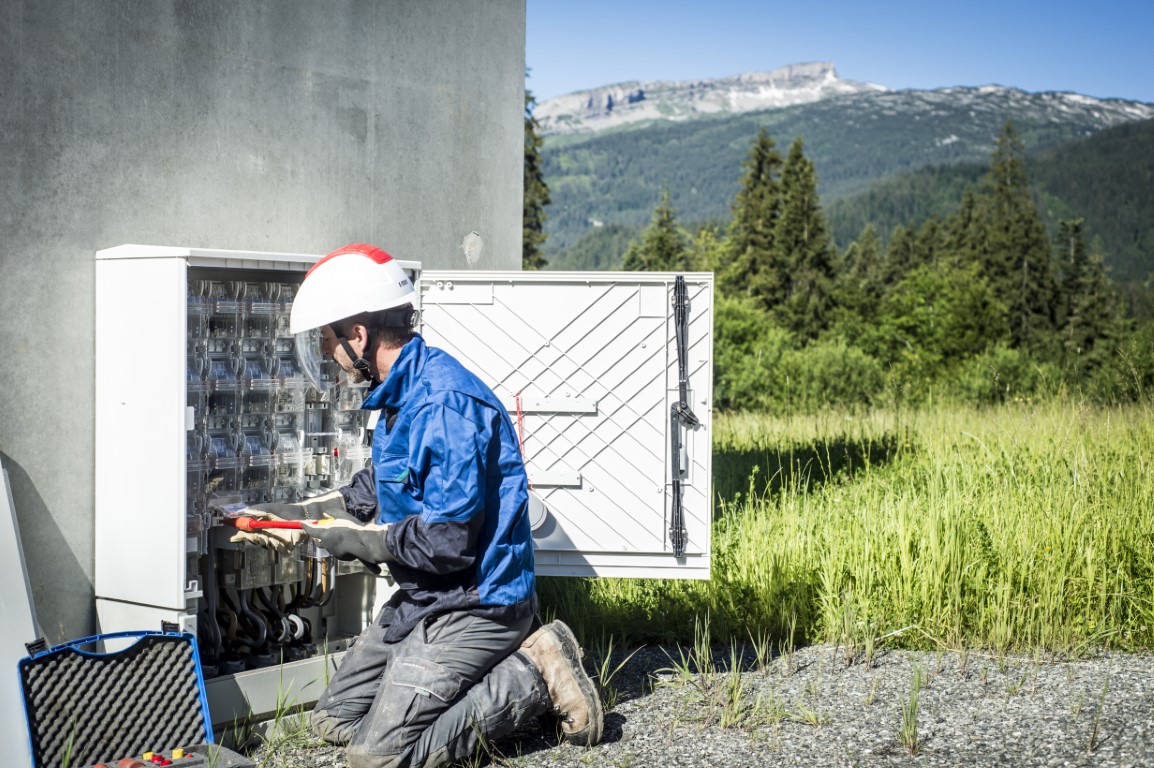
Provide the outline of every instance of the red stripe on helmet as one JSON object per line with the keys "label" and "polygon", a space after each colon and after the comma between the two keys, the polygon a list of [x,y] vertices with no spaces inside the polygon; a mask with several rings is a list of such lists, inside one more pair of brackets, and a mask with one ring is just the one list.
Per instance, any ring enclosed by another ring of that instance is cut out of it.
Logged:
{"label": "red stripe on helmet", "polygon": [[335,250],[316,262],[306,273],[305,279],[318,267],[327,261],[341,255],[350,254],[358,254],[370,258],[379,265],[392,260],[392,256],[379,247],[368,244],[349,244]]}

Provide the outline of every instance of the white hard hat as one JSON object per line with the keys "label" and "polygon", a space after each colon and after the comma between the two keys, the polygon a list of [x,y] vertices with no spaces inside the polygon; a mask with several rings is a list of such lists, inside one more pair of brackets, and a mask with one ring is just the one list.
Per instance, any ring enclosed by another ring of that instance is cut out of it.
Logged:
{"label": "white hard hat", "polygon": [[294,299],[290,314],[290,332],[295,334],[324,326],[361,313],[390,309],[416,303],[417,297],[412,281],[400,265],[385,251],[375,246],[364,244],[351,244],[335,250],[317,262],[307,273]]}

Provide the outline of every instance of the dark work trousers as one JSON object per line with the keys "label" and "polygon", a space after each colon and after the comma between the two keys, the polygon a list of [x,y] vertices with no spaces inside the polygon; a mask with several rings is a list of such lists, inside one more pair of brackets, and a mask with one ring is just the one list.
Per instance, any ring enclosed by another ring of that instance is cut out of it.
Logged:
{"label": "dark work trousers", "polygon": [[435,767],[474,756],[482,744],[508,734],[546,712],[551,706],[547,688],[535,666],[517,650],[529,632],[533,617],[509,623],[501,623],[453,611],[417,625],[407,638],[390,645],[382,641],[384,630],[375,622],[356,639],[314,709],[310,723],[315,734],[333,743],[348,745],[347,760],[352,768],[399,768],[403,766]]}

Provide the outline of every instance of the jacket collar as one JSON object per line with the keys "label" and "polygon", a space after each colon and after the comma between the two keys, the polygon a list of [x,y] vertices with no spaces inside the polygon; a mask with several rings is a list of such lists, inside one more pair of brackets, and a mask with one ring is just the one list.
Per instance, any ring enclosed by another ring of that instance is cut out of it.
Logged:
{"label": "jacket collar", "polygon": [[412,388],[418,381],[424,366],[427,355],[427,347],[421,335],[415,335],[402,349],[385,381],[369,392],[362,404],[363,409],[375,410],[385,408],[399,409],[403,406]]}

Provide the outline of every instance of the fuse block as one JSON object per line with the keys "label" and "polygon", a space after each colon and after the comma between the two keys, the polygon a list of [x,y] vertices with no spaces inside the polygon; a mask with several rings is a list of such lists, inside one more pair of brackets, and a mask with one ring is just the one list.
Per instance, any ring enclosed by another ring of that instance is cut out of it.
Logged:
{"label": "fuse block", "polygon": [[187,574],[204,587],[197,608],[202,663],[207,677],[315,653],[316,642],[329,639],[316,624],[323,621],[338,571],[333,559],[303,538],[300,545],[286,552],[228,541],[236,529],[224,525],[228,510],[270,502],[289,503],[326,493],[346,483],[369,462],[367,411],[359,410],[365,394],[364,386],[346,385],[321,394],[301,374],[288,321],[296,282],[217,279],[211,274],[198,277],[193,270],[188,281],[186,394],[191,421],[186,449],[188,558]]}

